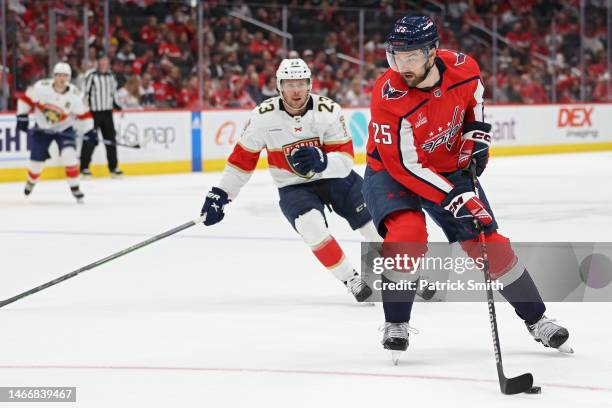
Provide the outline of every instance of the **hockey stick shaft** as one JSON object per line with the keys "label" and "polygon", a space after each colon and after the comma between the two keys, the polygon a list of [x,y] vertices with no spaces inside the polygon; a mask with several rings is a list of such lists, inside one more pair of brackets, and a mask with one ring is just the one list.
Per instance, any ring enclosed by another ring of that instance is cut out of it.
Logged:
{"label": "hockey stick shaft", "polygon": [[[487,289],[487,302],[495,357],[498,376],[501,385],[505,378],[503,367],[500,342],[499,337],[494,299],[491,287],[491,279],[489,271],[489,262],[484,229],[478,219],[474,217],[474,224],[478,232],[478,239],[480,244],[482,257],[483,257],[483,271]],[[478,196],[477,178],[476,171],[476,167],[473,162],[472,162],[469,168],[471,179],[472,188],[475,194]]]}
{"label": "hockey stick shaft", "polygon": [[[474,217],[474,225],[477,231],[483,259],[483,271],[487,288],[487,300],[490,324],[499,383],[501,392],[505,394],[515,394],[527,391],[533,385],[533,378],[531,374],[527,373],[517,377],[509,378],[504,375],[500,342],[496,314],[494,298],[491,286],[492,281],[490,275],[488,254],[484,229],[482,225],[478,219]],[[476,166],[473,161],[469,167],[469,171],[471,178],[472,189],[477,196],[479,196],[476,170]]]}
{"label": "hockey stick shaft", "polygon": [[122,256],[135,251],[156,242],[189,228],[205,220],[206,215],[204,213],[202,216],[178,226],[172,229],[152,237],[99,260],[43,284],[34,288],[0,302],[0,308],[26,297],[36,293],[74,277],[84,272],[95,268]]}
{"label": "hockey stick shaft", "polygon": [[103,142],[105,145],[112,146],[116,146],[130,148],[137,149],[141,149],[141,145],[137,143],[132,145],[131,144],[127,144],[115,141],[114,142],[109,140],[103,140]]}

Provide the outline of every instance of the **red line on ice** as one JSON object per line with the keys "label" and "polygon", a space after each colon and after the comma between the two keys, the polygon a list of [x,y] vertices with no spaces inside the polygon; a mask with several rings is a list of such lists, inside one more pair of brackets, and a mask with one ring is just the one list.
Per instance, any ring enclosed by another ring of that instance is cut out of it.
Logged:
{"label": "red line on ice", "polygon": [[[145,366],[94,366],[84,365],[82,366],[74,365],[0,365],[0,369],[55,369],[59,370],[63,369],[88,370],[136,370],[159,371],[181,371],[214,372],[253,373],[288,374],[319,375],[358,377],[413,379],[466,382],[487,383],[497,383],[497,380],[449,376],[424,375],[402,374],[357,372],[343,371],[305,370],[281,369],[249,368],[196,367]],[[539,383],[535,385],[550,387],[602,392],[612,392],[612,388],[580,385],[549,383]]]}

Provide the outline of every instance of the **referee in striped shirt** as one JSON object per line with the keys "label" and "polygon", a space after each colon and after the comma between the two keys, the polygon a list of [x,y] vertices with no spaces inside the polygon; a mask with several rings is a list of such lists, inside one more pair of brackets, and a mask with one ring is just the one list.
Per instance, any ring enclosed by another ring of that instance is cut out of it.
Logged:
{"label": "referee in striped shirt", "polygon": [[[109,59],[104,53],[98,54],[97,64],[97,68],[91,71],[86,75],[84,89],[86,99],[92,113],[94,122],[94,129],[100,129],[102,134],[107,156],[109,170],[112,177],[120,177],[124,174],[118,167],[117,149],[116,142],[116,132],[113,120],[113,108],[118,109],[122,108],[116,103],[117,82],[114,76],[110,70],[110,63]],[[81,174],[86,177],[91,177],[91,173],[89,167],[95,147],[98,143],[97,132],[95,132],[95,138],[84,139],[81,151],[80,164]]]}

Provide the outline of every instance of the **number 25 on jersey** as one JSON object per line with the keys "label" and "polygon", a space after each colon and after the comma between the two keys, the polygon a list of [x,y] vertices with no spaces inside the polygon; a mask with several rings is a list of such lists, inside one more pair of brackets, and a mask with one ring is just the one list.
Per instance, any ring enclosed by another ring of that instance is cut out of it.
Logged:
{"label": "number 25 on jersey", "polygon": [[372,126],[374,130],[374,143],[390,144],[392,143],[390,129],[390,125],[386,124],[379,124],[375,122],[371,122]]}

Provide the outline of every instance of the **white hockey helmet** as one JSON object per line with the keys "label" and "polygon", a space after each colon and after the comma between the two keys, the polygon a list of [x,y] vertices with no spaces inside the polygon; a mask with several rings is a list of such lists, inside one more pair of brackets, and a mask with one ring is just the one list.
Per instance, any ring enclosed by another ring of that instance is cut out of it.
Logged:
{"label": "white hockey helmet", "polygon": [[53,75],[60,74],[64,74],[68,75],[69,80],[71,77],[71,69],[70,65],[64,62],[60,62],[56,63],[53,69]]}
{"label": "white hockey helmet", "polygon": [[308,79],[308,91],[310,92],[312,88],[311,72],[305,61],[299,58],[293,58],[291,59],[283,59],[278,68],[276,74],[278,92],[282,95],[282,80],[295,79]]}

